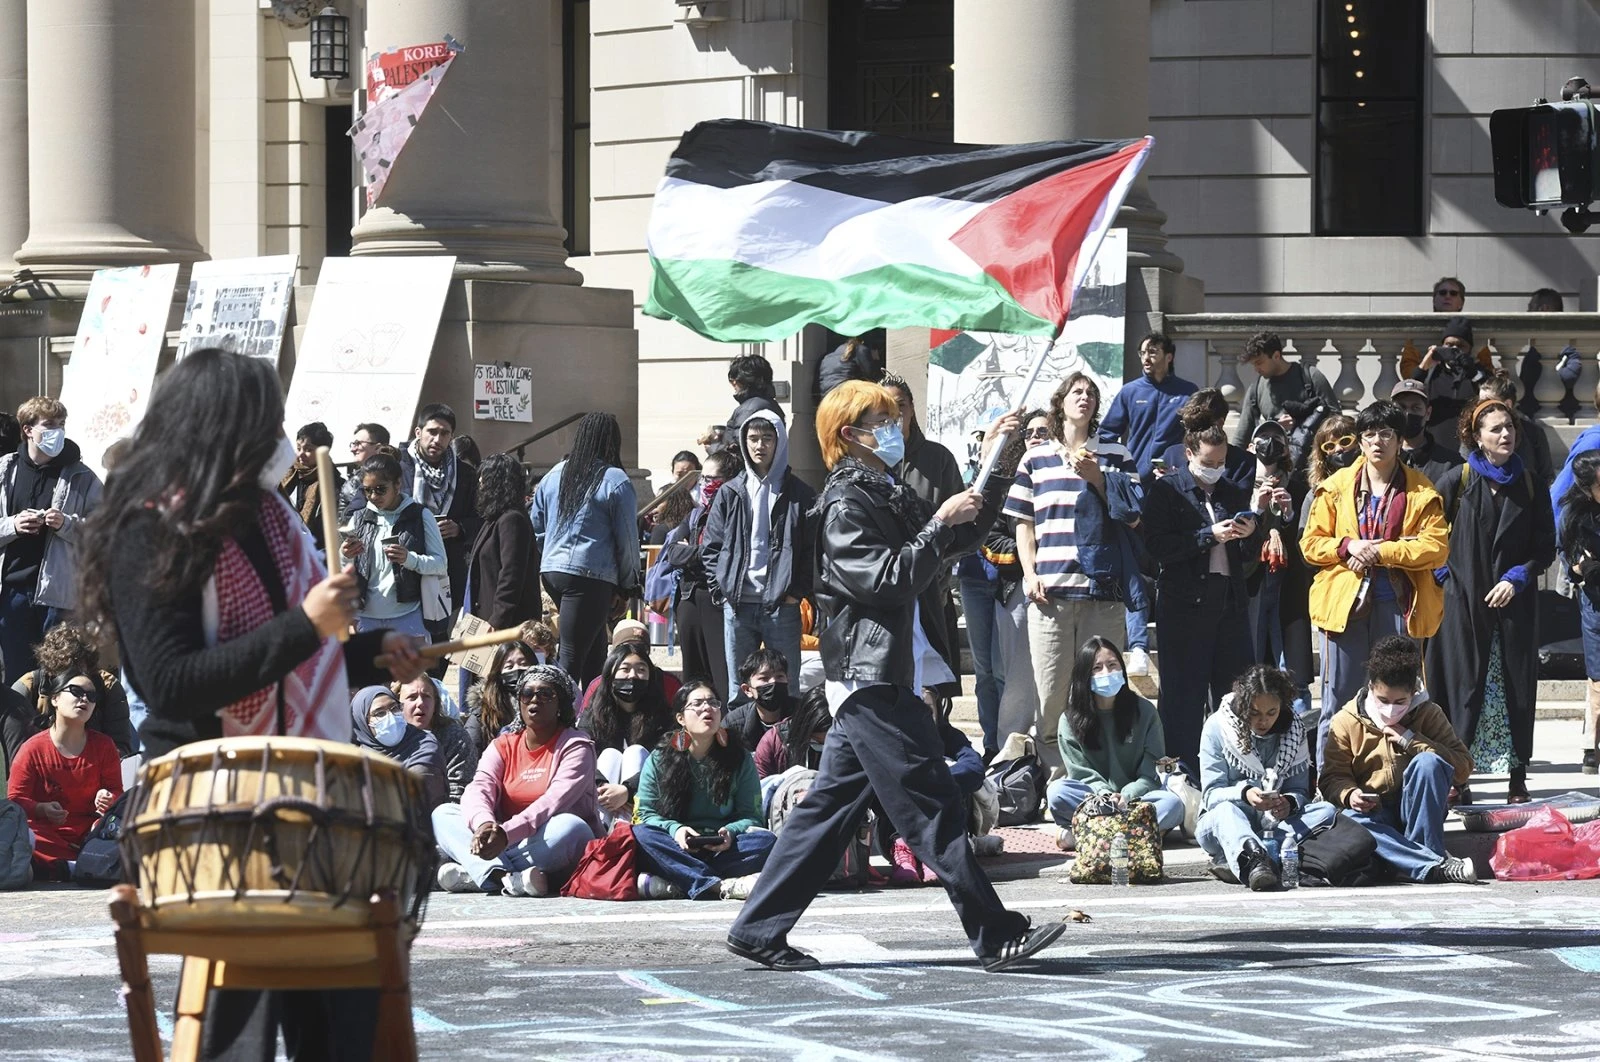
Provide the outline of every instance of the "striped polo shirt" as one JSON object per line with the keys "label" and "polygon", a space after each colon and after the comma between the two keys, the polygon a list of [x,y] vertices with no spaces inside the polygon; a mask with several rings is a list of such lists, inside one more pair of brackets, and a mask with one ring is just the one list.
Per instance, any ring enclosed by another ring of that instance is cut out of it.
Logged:
{"label": "striped polo shirt", "polygon": [[[1079,568],[1074,516],[1078,496],[1085,488],[1084,480],[1071,469],[1063,445],[1053,442],[1028,449],[1018,466],[1014,482],[1003,508],[1004,515],[1034,524],[1036,541],[1035,568],[1049,596],[1070,599],[1090,599],[1094,582]],[[1101,442],[1094,444],[1101,469],[1132,472],[1130,452],[1119,444]]]}

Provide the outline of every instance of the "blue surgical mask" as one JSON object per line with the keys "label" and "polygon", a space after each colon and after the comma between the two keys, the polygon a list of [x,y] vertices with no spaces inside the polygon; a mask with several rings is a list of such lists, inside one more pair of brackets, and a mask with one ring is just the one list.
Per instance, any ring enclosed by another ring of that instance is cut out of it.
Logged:
{"label": "blue surgical mask", "polygon": [[899,422],[894,422],[879,427],[873,430],[875,444],[872,449],[876,456],[890,467],[897,466],[905,457],[905,441]]}
{"label": "blue surgical mask", "polygon": [[61,453],[65,444],[65,433],[63,428],[49,428],[40,431],[36,440],[37,447],[46,458],[53,459]]}
{"label": "blue surgical mask", "polygon": [[405,719],[398,712],[392,712],[384,715],[375,722],[370,724],[370,728],[375,739],[386,748],[393,748],[399,744],[404,736],[407,726]]}
{"label": "blue surgical mask", "polygon": [[1125,674],[1120,670],[1113,670],[1092,675],[1090,681],[1092,691],[1098,696],[1108,698],[1113,697],[1123,689],[1126,683]]}

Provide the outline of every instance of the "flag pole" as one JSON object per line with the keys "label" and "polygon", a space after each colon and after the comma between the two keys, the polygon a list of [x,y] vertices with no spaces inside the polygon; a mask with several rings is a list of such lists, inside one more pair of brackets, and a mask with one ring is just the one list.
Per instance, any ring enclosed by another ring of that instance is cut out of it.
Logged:
{"label": "flag pole", "polygon": [[[1009,442],[1010,432],[1002,434],[996,438],[971,485],[971,489],[982,492],[998,461],[1000,455]],[[1019,397],[1019,405],[1025,405],[1027,397],[1031,392],[1065,327],[1065,323],[1050,339],[1033,363]]]}

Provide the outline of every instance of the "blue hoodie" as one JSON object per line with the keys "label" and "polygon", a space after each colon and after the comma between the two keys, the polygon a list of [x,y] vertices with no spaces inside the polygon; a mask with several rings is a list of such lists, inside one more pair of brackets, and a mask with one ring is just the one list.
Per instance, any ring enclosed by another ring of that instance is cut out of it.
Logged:
{"label": "blue hoodie", "polygon": [[1099,428],[1099,439],[1106,442],[1119,441],[1130,451],[1139,477],[1149,477],[1150,463],[1174,443],[1182,443],[1185,431],[1177,415],[1188,397],[1197,391],[1197,385],[1169,373],[1159,384],[1142,376],[1123,385],[1116,394]]}
{"label": "blue hoodie", "polygon": [[1577,457],[1588,451],[1600,450],[1600,424],[1586,429],[1579,435],[1570,448],[1562,468],[1557,475],[1551,488],[1551,501],[1557,528],[1561,526],[1562,514],[1561,500],[1573,484],[1572,466]]}

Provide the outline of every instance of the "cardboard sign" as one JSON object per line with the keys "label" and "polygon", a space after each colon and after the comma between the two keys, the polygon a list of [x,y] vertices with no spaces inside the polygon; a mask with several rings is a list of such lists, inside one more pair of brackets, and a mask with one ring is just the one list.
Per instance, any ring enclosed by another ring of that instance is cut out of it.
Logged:
{"label": "cardboard sign", "polygon": [[[454,654],[449,657],[450,661],[465,670],[481,678],[487,675],[498,647],[491,646]],[[450,640],[456,640],[491,632],[492,628],[487,621],[462,611],[451,631]]]}
{"label": "cardboard sign", "polygon": [[508,363],[489,363],[474,365],[474,418],[480,420],[532,423],[533,418],[531,403],[533,372],[531,367],[513,366]]}

